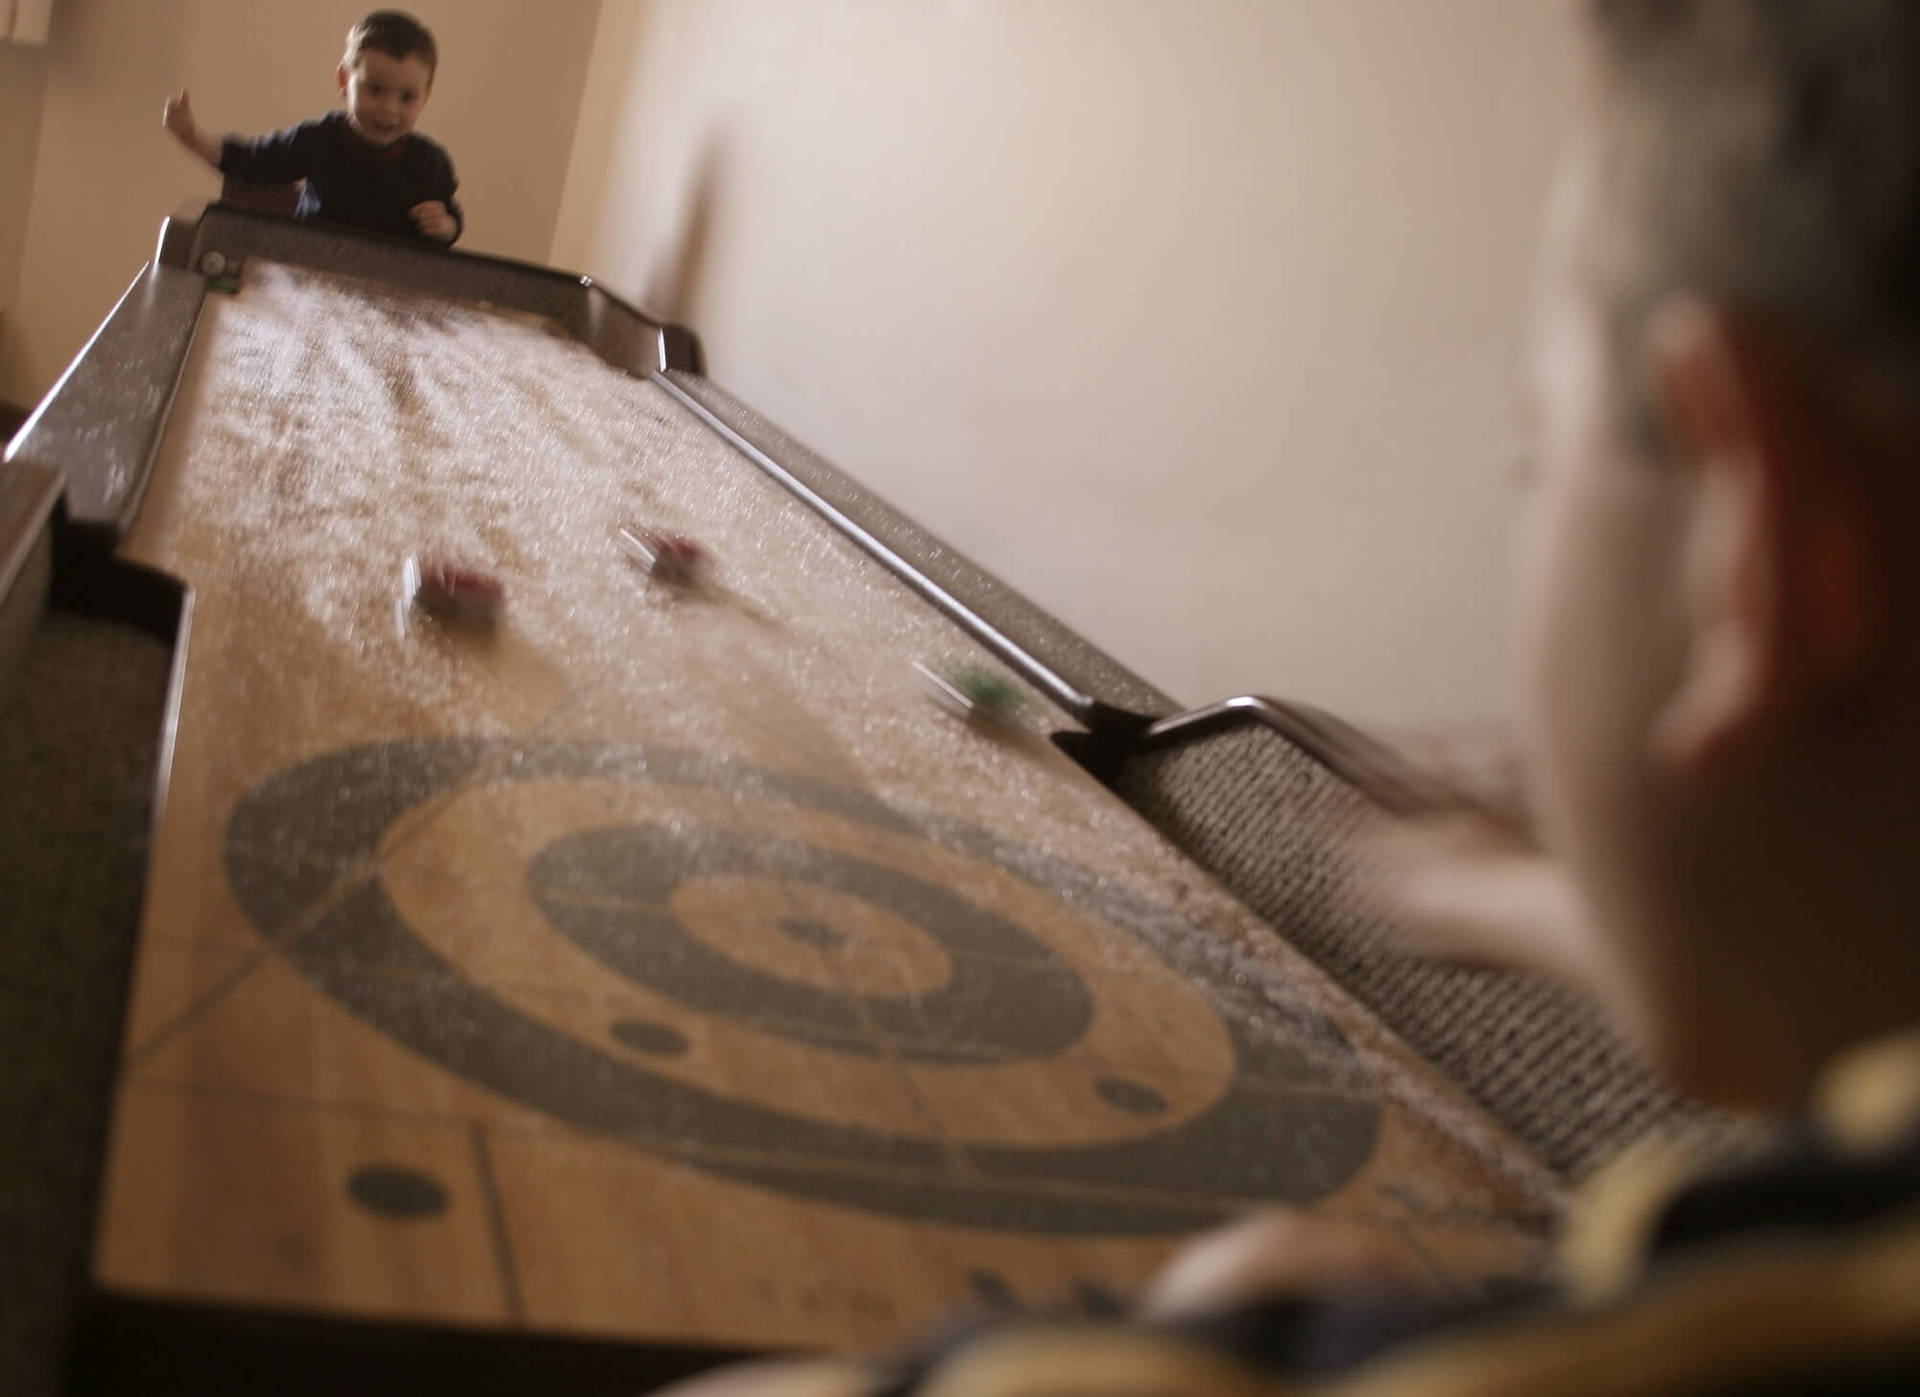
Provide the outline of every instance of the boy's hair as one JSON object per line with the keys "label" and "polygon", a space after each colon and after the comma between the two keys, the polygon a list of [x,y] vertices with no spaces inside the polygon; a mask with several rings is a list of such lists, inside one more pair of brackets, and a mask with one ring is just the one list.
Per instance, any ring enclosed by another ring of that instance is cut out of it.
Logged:
{"label": "boy's hair", "polygon": [[[1904,392],[1920,389],[1920,66],[1920,5],[1908,0],[1590,0],[1601,60],[1600,183],[1587,236],[1586,271],[1609,317],[1617,361],[1625,368],[1647,312],[1669,291],[1693,291],[1818,339]],[[1647,427],[1648,386],[1627,375],[1622,407],[1633,426]]]}
{"label": "boy's hair", "polygon": [[349,31],[343,63],[349,68],[355,67],[363,55],[370,50],[400,60],[418,55],[426,65],[431,78],[437,68],[437,47],[431,32],[413,16],[399,10],[378,10],[367,15]]}

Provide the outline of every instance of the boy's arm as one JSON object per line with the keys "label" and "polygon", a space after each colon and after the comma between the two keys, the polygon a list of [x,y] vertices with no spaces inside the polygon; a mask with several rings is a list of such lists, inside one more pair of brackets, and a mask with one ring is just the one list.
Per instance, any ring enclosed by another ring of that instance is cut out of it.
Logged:
{"label": "boy's arm", "polygon": [[434,162],[426,180],[428,198],[414,206],[410,211],[416,226],[423,235],[450,246],[464,232],[464,213],[455,197],[457,182],[449,159],[436,148]]}
{"label": "boy's arm", "polygon": [[163,124],[181,145],[199,156],[208,163],[217,167],[221,157],[221,143],[199,130],[192,111],[188,92],[184,89],[167,99],[163,111]]}
{"label": "boy's arm", "polygon": [[[447,197],[443,202],[449,214],[455,222],[456,228],[452,241],[456,241],[464,231],[464,211],[454,197],[451,185]],[[451,168],[448,174],[451,178]]]}
{"label": "boy's arm", "polygon": [[283,130],[252,138],[227,137],[212,143],[215,153],[212,161],[223,174],[250,182],[264,184],[289,184],[309,177],[312,173],[317,144],[323,140],[321,123],[309,121]]}

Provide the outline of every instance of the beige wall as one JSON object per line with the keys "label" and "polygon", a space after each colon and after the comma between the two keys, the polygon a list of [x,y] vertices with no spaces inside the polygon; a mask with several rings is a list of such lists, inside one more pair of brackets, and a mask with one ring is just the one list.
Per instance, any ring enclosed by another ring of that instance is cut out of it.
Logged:
{"label": "beige wall", "polygon": [[[172,143],[158,124],[164,94],[186,84],[202,121],[220,130],[262,131],[322,112],[337,101],[332,78],[347,27],[370,7],[367,0],[61,0],[46,57],[46,85],[17,296],[8,314],[9,340],[0,350],[0,399],[30,402],[48,388],[149,254],[160,219],[187,198],[217,193],[218,177]],[[422,0],[414,9],[436,32],[443,64],[421,129],[449,146],[469,218],[465,247],[542,260],[552,237],[599,0],[544,0],[535,8],[517,0]]]}
{"label": "beige wall", "polygon": [[1568,5],[1553,0],[606,0],[553,258],[593,272],[701,331],[713,376],[1184,700],[1255,688],[1323,702],[1364,720],[1397,724],[1482,718],[1500,704],[1509,469],[1518,445],[1512,370],[1538,205],[1576,70]]}
{"label": "beige wall", "polygon": [[5,345],[13,331],[8,313],[16,297],[27,228],[28,199],[37,153],[46,82],[47,62],[43,50],[0,42],[0,359],[6,354]]}

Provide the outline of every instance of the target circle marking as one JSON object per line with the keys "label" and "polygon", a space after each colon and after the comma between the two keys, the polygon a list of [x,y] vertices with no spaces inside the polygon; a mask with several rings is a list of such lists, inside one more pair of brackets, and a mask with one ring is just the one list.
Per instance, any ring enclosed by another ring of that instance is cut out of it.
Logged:
{"label": "target circle marking", "polygon": [[[1303,1204],[1342,1185],[1367,1162],[1379,1124],[1379,1104],[1350,1047],[1325,1017],[1298,1004],[1276,1006],[1182,918],[1102,876],[974,825],[888,807],[864,792],[700,754],[619,744],[411,738],[329,753],[272,775],[238,801],[227,828],[225,866],[236,900],[304,977],[377,1029],[468,1079],[571,1124],[666,1154],[707,1172],[822,1202],[934,1222],[1037,1233],[1143,1235],[1190,1229],[1256,1199]],[[1195,1045],[1224,1044],[1226,1071],[1208,1076],[1202,1098],[1175,1100],[1132,1070],[1086,1076],[1087,1097],[1104,1102],[1107,1135],[1050,1140],[985,1135],[948,1142],[876,1122],[814,1118],[726,1092],[698,1075],[702,1035],[768,1042],[856,1071],[881,1041],[927,1084],[1038,1083],[1119,1017],[1108,1001],[1133,992],[1143,950],[1165,984],[1189,987],[1137,1012],[1144,1022],[1169,1013]],[[651,1012],[623,1013],[588,1043],[438,946],[410,922],[409,869],[383,856],[391,830],[413,810],[480,792],[566,807],[552,791],[576,787],[566,818],[532,821],[509,913],[515,925],[567,944]],[[734,819],[621,820],[618,807],[637,795],[670,796],[673,808],[733,811]],[[322,900],[344,867],[379,868],[343,895]],[[827,984],[818,967],[844,958],[860,977]],[[743,813],[784,813],[779,832],[753,828]],[[311,908],[298,936],[275,936]],[[1128,974],[1102,968],[1109,954],[1129,963]],[[360,974],[369,962],[410,973]]]}

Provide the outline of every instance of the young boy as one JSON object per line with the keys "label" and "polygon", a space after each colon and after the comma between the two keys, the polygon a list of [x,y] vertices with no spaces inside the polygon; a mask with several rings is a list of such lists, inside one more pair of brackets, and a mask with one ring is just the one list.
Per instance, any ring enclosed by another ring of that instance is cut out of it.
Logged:
{"label": "young boy", "polygon": [[1599,82],[1551,219],[1532,374],[1539,470],[1520,562],[1522,717],[1534,802],[1553,863],[1488,854],[1479,906],[1497,921],[1521,904],[1555,919],[1552,961],[1596,990],[1660,1068],[1691,1093],[1793,1122],[1770,1155],[1704,1170],[1674,1153],[1589,1197],[1572,1219],[1565,1282],[1534,1294],[1443,1305],[1382,1295],[1382,1259],[1337,1219],[1278,1211],[1176,1264],[1132,1322],[1032,1321],[993,1327],[887,1363],[832,1361],[724,1374],[699,1385],[702,1394],[1080,1397],[1117,1393],[1438,1397],[1920,1393],[1920,230],[1920,4],[1893,0],[1588,0]]}
{"label": "young boy", "polygon": [[450,246],[463,230],[463,215],[454,197],[457,182],[446,151],[413,129],[430,95],[437,65],[437,49],[431,33],[409,14],[384,9],[368,15],[349,32],[345,54],[335,74],[344,108],[273,134],[249,140],[210,137],[198,127],[185,89],[165,103],[164,124],[179,142],[230,177],[271,185],[305,181],[296,211],[298,217],[322,219],[392,235],[421,237]]}

